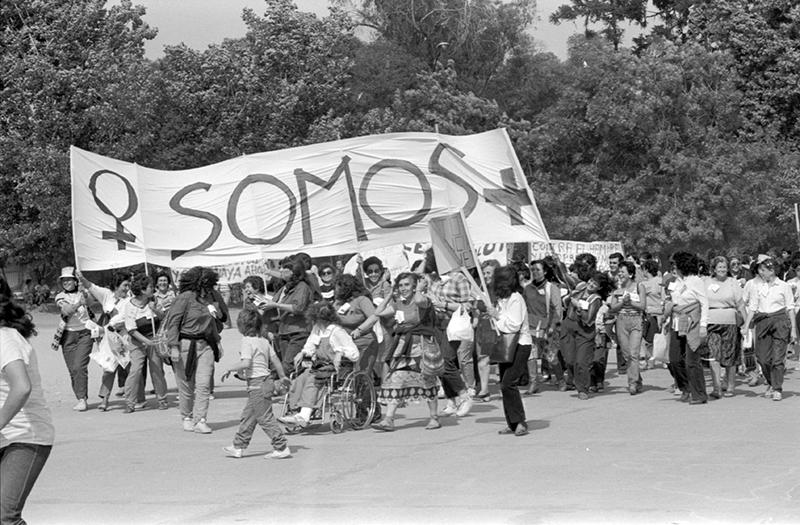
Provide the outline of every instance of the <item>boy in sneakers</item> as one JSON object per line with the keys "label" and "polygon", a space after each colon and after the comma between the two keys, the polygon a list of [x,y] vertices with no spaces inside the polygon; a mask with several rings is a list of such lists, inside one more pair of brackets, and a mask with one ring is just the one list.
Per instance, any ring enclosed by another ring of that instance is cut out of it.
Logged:
{"label": "boy in sneakers", "polygon": [[276,372],[282,381],[288,383],[289,381],[271,343],[266,339],[259,336],[262,322],[258,311],[254,309],[242,310],[237,319],[237,326],[243,337],[240,352],[240,361],[221,376],[223,382],[232,373],[247,382],[248,400],[242,413],[240,425],[233,441],[233,445],[223,449],[228,457],[241,458],[244,450],[250,443],[255,425],[259,424],[271,440],[274,451],[264,457],[269,458],[282,459],[292,456],[285,435],[281,428],[277,423],[272,410],[273,381],[270,375],[270,364],[274,364]]}

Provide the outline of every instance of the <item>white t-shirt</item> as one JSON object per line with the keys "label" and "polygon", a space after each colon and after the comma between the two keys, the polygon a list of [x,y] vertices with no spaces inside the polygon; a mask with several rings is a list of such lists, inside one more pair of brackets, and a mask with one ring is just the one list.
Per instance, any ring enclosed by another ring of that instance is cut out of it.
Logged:
{"label": "white t-shirt", "polygon": [[25,404],[6,426],[0,429],[0,449],[12,443],[25,443],[41,445],[52,445],[54,440],[54,428],[49,408],[47,406],[43,394],[36,353],[30,344],[17,330],[6,327],[0,327],[0,407],[5,403],[10,391],[6,370],[6,366],[13,361],[20,360],[25,364],[31,385],[31,392]]}
{"label": "white t-shirt", "polygon": [[239,354],[241,359],[251,359],[251,367],[243,372],[245,377],[249,379],[270,376],[269,361],[270,363],[269,355],[272,349],[271,343],[265,338],[249,336],[243,336]]}

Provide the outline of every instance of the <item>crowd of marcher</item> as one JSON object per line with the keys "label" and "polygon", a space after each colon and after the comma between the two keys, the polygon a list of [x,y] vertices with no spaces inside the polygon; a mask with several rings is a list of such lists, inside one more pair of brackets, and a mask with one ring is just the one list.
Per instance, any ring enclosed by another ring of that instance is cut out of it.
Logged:
{"label": "crowd of marcher", "polygon": [[[607,271],[599,271],[597,258],[585,252],[568,265],[554,256],[502,265],[497,261],[484,261],[479,268],[440,274],[432,249],[407,271],[392,277],[377,257],[360,260],[354,276],[331,264],[315,267],[310,257],[301,253],[283,260],[267,278],[249,276],[243,280],[244,305],[235,322],[242,338],[238,363],[220,375],[224,382],[231,374],[243,380],[249,396],[233,444],[224,450],[227,455],[241,458],[257,424],[269,435],[274,451],[267,457],[284,458],[291,455],[281,423],[300,429],[308,425],[317,406],[320,383],[347,366],[372,375],[379,409],[371,426],[378,432],[394,432],[397,411],[412,402],[425,402],[429,409],[428,431],[441,428],[440,417],[466,417],[475,403],[489,400],[492,364],[496,364],[506,425],[499,433],[526,436],[528,430],[522,397],[550,387],[586,400],[605,391],[608,354],[615,350],[618,373],[626,377],[628,394],[637,396],[645,387],[641,370],[666,365],[673,379],[672,393],[692,405],[737,395],[737,383],[766,384],[763,395],[781,401],[787,351],[797,343],[800,312],[800,253],[767,253],[754,258],[715,256],[706,261],[694,253],[679,251],[664,264],[650,255],[610,255]],[[178,409],[183,430],[200,434],[213,432],[208,423],[209,403],[213,396],[215,365],[223,355],[221,332],[231,319],[214,270],[198,266],[183,272],[175,288],[167,271],[153,275],[117,273],[107,287],[98,286],[70,267],[62,269],[55,301],[62,317],[51,346],[63,353],[79,412],[89,410],[88,368],[93,348],[104,338],[121,363],[103,372],[97,409],[107,411],[115,380],[124,391],[124,411],[131,414],[145,407],[145,377],[148,369],[159,409],[170,409],[163,365],[172,366],[178,386]],[[0,294],[2,369],[0,376],[0,450],[4,515],[19,511],[52,446],[52,425],[41,392],[35,354],[27,339],[36,333],[29,314],[14,302],[4,280]],[[290,412],[276,418],[272,407],[276,386],[287,387]],[[704,374],[710,374],[712,389],[708,393]]]}

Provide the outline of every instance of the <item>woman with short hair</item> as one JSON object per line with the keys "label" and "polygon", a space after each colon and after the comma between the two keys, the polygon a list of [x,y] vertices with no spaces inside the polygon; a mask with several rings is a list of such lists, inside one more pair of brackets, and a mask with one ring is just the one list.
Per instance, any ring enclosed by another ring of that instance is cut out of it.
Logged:
{"label": "woman with short hair", "polygon": [[617,341],[627,366],[627,385],[630,395],[636,395],[642,391],[642,378],[639,370],[643,323],[647,300],[644,284],[636,282],[636,269],[634,263],[629,261],[620,261],[617,274],[618,288],[614,291],[609,309],[609,313],[616,316],[616,329]]}
{"label": "woman with short hair", "polygon": [[676,280],[669,284],[669,298],[665,304],[665,315],[670,319],[666,324],[669,335],[670,370],[675,380],[677,388],[682,392],[681,401],[689,401],[689,405],[707,404],[707,395],[701,359],[701,348],[707,336],[709,309],[705,283],[699,276],[700,260],[695,254],[680,251],[671,256],[675,268]]}
{"label": "woman with short hair", "polygon": [[532,355],[528,362],[530,382],[527,394],[531,395],[539,391],[537,367],[537,358],[549,365],[549,370],[560,383],[564,382],[563,373],[557,356],[558,348],[557,343],[563,312],[559,288],[555,282],[555,276],[551,268],[542,260],[533,260],[530,265],[531,277],[531,282],[524,287],[523,294],[528,312],[529,324],[533,342],[533,348]]}
{"label": "woman with short hair", "polygon": [[722,255],[711,260],[712,275],[706,282],[706,288],[709,304],[709,319],[707,341],[709,366],[712,374],[713,390],[711,396],[718,399],[723,395],[721,381],[721,367],[726,369],[726,385],[724,393],[725,398],[734,396],[735,376],[736,368],[739,363],[740,347],[740,337],[739,328],[746,316],[742,296],[742,289],[734,278],[729,275],[729,267],[727,259]]}
{"label": "woman with short hair", "polygon": [[757,291],[751,297],[745,327],[753,326],[755,334],[755,354],[768,385],[763,397],[770,397],[775,401],[782,401],[782,393],[787,345],[797,343],[798,333],[794,309],[794,296],[790,285],[778,278],[777,273],[779,265],[773,258],[759,256],[756,267],[757,271],[763,282],[758,287]]}
{"label": "woman with short hair", "polygon": [[329,263],[324,263],[319,266],[320,289],[320,293],[323,300],[332,301],[334,300],[335,290],[334,291],[336,276],[337,278],[336,271],[333,265]]}
{"label": "woman with short hair", "polygon": [[160,323],[158,316],[154,311],[153,296],[153,281],[147,274],[141,274],[134,277],[131,281],[131,292],[132,296],[119,304],[119,309],[123,319],[125,328],[133,345],[130,354],[130,369],[125,382],[125,396],[126,400],[125,413],[135,412],[137,400],[144,396],[143,392],[145,368],[149,368],[151,379],[156,393],[158,409],[163,410],[168,409],[167,392],[167,387],[161,359],[153,345],[153,338]]}

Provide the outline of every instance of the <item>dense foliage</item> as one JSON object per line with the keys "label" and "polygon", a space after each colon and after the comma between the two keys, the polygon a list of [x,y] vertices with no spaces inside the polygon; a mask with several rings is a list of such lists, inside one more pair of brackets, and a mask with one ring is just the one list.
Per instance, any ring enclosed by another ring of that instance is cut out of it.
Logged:
{"label": "dense foliage", "polygon": [[[510,133],[552,237],[581,240],[620,239],[631,249],[664,252],[688,245],[699,251],[729,249],[753,251],[792,244],[792,204],[800,199],[800,6],[789,0],[654,1],[658,13],[647,13],[644,1],[570,1],[557,11],[553,19],[586,21],[586,33],[572,37],[567,61],[536,50],[530,26],[536,12],[532,0],[337,1],[329,17],[320,18],[298,11],[289,0],[265,0],[264,13],[243,12],[248,34],[198,51],[182,46],[168,47],[157,61],[144,57],[144,43],[156,34],[144,21],[144,10],[125,0],[107,8],[105,0],[10,0],[0,3],[0,259],[35,265],[44,273],[72,258],[68,145],[166,170],[195,167],[242,154],[371,133],[439,129],[441,133],[464,134],[505,126]],[[648,29],[629,49],[623,46],[622,28],[633,22]]]}

